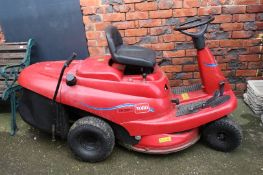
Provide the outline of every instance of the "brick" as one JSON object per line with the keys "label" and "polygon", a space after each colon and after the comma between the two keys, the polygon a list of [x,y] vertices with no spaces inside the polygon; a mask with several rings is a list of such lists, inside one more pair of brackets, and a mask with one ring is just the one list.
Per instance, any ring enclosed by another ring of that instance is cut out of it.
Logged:
{"label": "brick", "polygon": [[186,39],[186,38],[184,34],[178,33],[176,31],[176,33],[165,35],[163,35],[163,38],[164,42],[170,42],[185,41]]}
{"label": "brick", "polygon": [[184,8],[188,8],[199,7],[200,5],[200,1],[196,0],[184,0],[183,2],[183,6]]}
{"label": "brick", "polygon": [[226,31],[219,30],[219,31],[208,33],[206,35],[207,39],[214,40],[219,40],[226,39],[230,38],[231,34],[230,36],[231,33]]}
{"label": "brick", "polygon": [[171,10],[159,10],[157,11],[150,11],[149,17],[152,18],[168,18],[172,17],[173,13],[173,11]]}
{"label": "brick", "polygon": [[220,40],[220,46],[223,47],[243,47],[243,45],[244,41],[242,40]]}
{"label": "brick", "polygon": [[185,50],[185,55],[188,56],[196,56],[197,54],[197,50],[195,49],[189,49]]}
{"label": "brick", "polygon": [[263,21],[263,13],[258,13],[256,16],[256,20],[259,21]]}
{"label": "brick", "polygon": [[177,51],[164,51],[163,53],[164,57],[168,58],[175,57],[184,57],[185,55],[185,50],[179,50]]}
{"label": "brick", "polygon": [[95,39],[101,38],[102,34],[102,32],[98,31],[87,31],[86,34],[87,39],[91,39],[92,41],[92,39],[97,40]]}
{"label": "brick", "polygon": [[183,8],[183,0],[173,0],[173,8]]}
{"label": "brick", "polygon": [[113,8],[116,12],[127,13],[127,12],[131,12],[135,11],[135,7],[134,4],[122,4],[124,5],[119,5],[113,6]]}
{"label": "brick", "polygon": [[259,0],[234,0],[233,4],[234,3],[236,5],[252,5],[260,3],[259,2]]}
{"label": "brick", "polygon": [[245,47],[254,46],[259,46],[261,42],[261,38],[252,38],[254,39],[249,39],[244,41],[244,45]]}
{"label": "brick", "polygon": [[227,64],[225,63],[222,63],[218,64],[218,65],[221,71],[222,70],[226,70],[227,66]]}
{"label": "brick", "polygon": [[126,20],[133,20],[144,19],[148,19],[149,15],[148,16],[148,12],[129,12],[131,13],[126,13]]}
{"label": "brick", "polygon": [[158,40],[158,36],[153,36],[147,35],[149,36],[145,36],[139,39],[141,40],[139,41],[141,45],[142,44],[146,44],[159,43]]}
{"label": "brick", "polygon": [[0,44],[4,43],[4,37],[2,33],[0,33]]}
{"label": "brick", "polygon": [[125,21],[121,22],[116,22],[112,24],[117,27],[119,29],[126,29],[135,28],[135,22],[133,21]]}
{"label": "brick", "polygon": [[173,79],[168,82],[170,82],[170,86],[173,87],[181,86],[182,84],[182,80],[173,80]]}
{"label": "brick", "polygon": [[201,80],[199,79],[189,79],[187,80],[183,80],[183,85],[187,86],[190,85],[194,84],[201,83]]}
{"label": "brick", "polygon": [[219,40],[208,40],[207,39],[206,44],[208,48],[212,48],[219,47]]}
{"label": "brick", "polygon": [[221,23],[220,29],[224,30],[225,31],[241,30],[242,30],[244,25],[243,23],[223,23],[222,25]]}
{"label": "brick", "polygon": [[248,77],[252,77],[256,76],[257,72],[257,70],[236,70],[236,76]]}
{"label": "brick", "polygon": [[255,14],[234,14],[233,17],[233,22],[242,22],[251,21],[255,21]]}
{"label": "brick", "polygon": [[173,16],[176,17],[192,16],[196,16],[197,14],[197,8],[190,8],[188,9],[175,9],[173,13]]}
{"label": "brick", "polygon": [[102,55],[100,56],[105,55],[105,47],[90,47],[88,49],[91,57],[92,56],[99,56]]}
{"label": "brick", "polygon": [[90,24],[91,22],[90,18],[88,17],[90,16],[83,16],[83,23],[86,24]]}
{"label": "brick", "polygon": [[198,71],[198,66],[195,64],[191,64],[193,65],[183,65],[183,71],[186,72],[193,72]]}
{"label": "brick", "polygon": [[92,23],[101,22],[102,20],[100,15],[89,15],[90,20]]}
{"label": "brick", "polygon": [[84,27],[85,27],[85,31],[95,31],[96,30],[95,25],[96,24],[90,23],[89,24],[85,24]]}
{"label": "brick", "polygon": [[184,57],[180,58],[174,58],[172,59],[172,63],[176,65],[185,64],[193,64],[194,63],[193,58],[194,57]]}
{"label": "brick", "polygon": [[152,44],[152,48],[155,50],[159,50],[157,51],[162,50],[170,50],[174,49],[175,45],[174,43],[159,43],[157,44]]}
{"label": "brick", "polygon": [[193,78],[200,78],[200,73],[198,72],[194,72],[194,74]]}
{"label": "brick", "polygon": [[253,36],[253,32],[251,31],[233,31],[232,36],[232,38],[249,38]]}
{"label": "brick", "polygon": [[222,9],[222,13],[229,14],[230,14],[245,13],[246,11],[246,6],[244,5],[231,5],[227,6],[223,6]]}
{"label": "brick", "polygon": [[168,26],[166,27],[160,27],[150,28],[150,35],[156,35],[171,34],[172,33],[172,29]]}
{"label": "brick", "polygon": [[180,65],[169,65],[165,66],[162,66],[161,69],[165,72],[181,72],[182,70],[182,66]]}
{"label": "brick", "polygon": [[247,12],[250,13],[256,13],[263,12],[263,5],[248,5],[247,8]]}
{"label": "brick", "polygon": [[92,7],[86,7],[82,8],[82,11],[83,15],[87,15],[96,14],[96,8],[91,6]]}
{"label": "brick", "polygon": [[228,71],[225,70],[223,71],[222,72],[225,77],[228,77],[232,75],[232,71]]}
{"label": "brick", "polygon": [[134,3],[143,2],[145,0],[122,0],[125,2],[123,3],[129,4],[130,3]]}
{"label": "brick", "polygon": [[248,69],[261,69],[262,67],[262,63],[258,62],[249,62],[248,65]]}
{"label": "brick", "polygon": [[227,48],[212,48],[211,51],[212,52],[214,56],[223,55],[227,54]]}
{"label": "brick", "polygon": [[99,6],[100,4],[100,0],[80,0],[80,5],[83,6]]}
{"label": "brick", "polygon": [[232,60],[233,59],[237,59],[235,58],[234,58],[230,55],[225,55],[223,56],[216,56],[216,59],[218,63],[226,63]]}
{"label": "brick", "polygon": [[91,47],[97,46],[97,41],[95,40],[88,40],[88,46]]}
{"label": "brick", "polygon": [[221,14],[221,8],[222,10],[221,6],[212,6],[208,7],[200,7],[198,10],[198,15],[202,16],[203,15],[209,15],[213,14],[213,15],[217,14]]}
{"label": "brick", "polygon": [[157,3],[155,2],[142,2],[144,3],[139,3],[135,4],[135,10],[142,11],[150,11],[157,10]]}
{"label": "brick", "polygon": [[193,73],[192,72],[184,73],[186,72],[182,72],[174,74],[173,78],[178,79],[184,80],[188,79],[192,79],[193,77]]}
{"label": "brick", "polygon": [[142,27],[153,27],[162,26],[162,20],[160,19],[149,19],[147,20],[140,20],[139,22],[139,26]]}
{"label": "brick", "polygon": [[256,26],[257,30],[263,30],[263,22],[256,22]]}
{"label": "brick", "polygon": [[[203,3],[204,1],[203,5],[207,5],[208,3],[208,5],[212,6],[227,5],[233,5],[233,0],[204,0]],[[204,4],[205,2],[206,4]]]}
{"label": "brick", "polygon": [[125,37],[124,39],[123,37],[124,43],[131,45],[135,44],[139,42],[139,38],[137,37]]}
{"label": "brick", "polygon": [[253,54],[251,55],[239,55],[239,60],[243,62],[244,61],[260,61],[261,60],[260,55],[261,54]]}
{"label": "brick", "polygon": [[261,53],[261,49],[260,46],[252,46],[254,47],[249,47],[248,49],[248,53]]}
{"label": "brick", "polygon": [[101,40],[97,40],[97,46],[101,47],[102,46],[108,46],[107,40],[105,39],[99,39]]}
{"label": "brick", "polygon": [[95,27],[96,31],[104,31],[106,27],[107,27],[112,23],[108,22],[101,22],[99,23],[95,23]]}
{"label": "brick", "polygon": [[113,9],[112,6],[101,6],[97,7],[96,5],[95,9],[96,7],[96,14],[100,14],[113,13]]}
{"label": "brick", "polygon": [[105,14],[103,15],[103,19],[105,22],[118,21],[124,21],[125,19],[125,14],[123,13],[108,13],[110,14]]}
{"label": "brick", "polygon": [[232,22],[232,15],[217,15],[219,16],[215,16],[215,20],[211,22],[214,23],[223,23]]}
{"label": "brick", "polygon": [[161,9],[168,9],[172,8],[174,4],[173,0],[159,0],[158,4],[158,8]]}
{"label": "brick", "polygon": [[127,37],[134,36],[143,36],[147,35],[147,29],[143,28],[141,29],[129,29],[125,30],[125,36],[129,36]]}

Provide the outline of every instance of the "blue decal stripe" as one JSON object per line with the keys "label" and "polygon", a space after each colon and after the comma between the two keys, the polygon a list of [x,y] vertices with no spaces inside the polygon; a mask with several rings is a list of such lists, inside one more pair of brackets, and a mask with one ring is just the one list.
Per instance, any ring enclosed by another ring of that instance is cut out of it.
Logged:
{"label": "blue decal stripe", "polygon": [[215,67],[219,64],[214,63],[216,64],[206,64],[206,66],[211,67]]}
{"label": "blue decal stripe", "polygon": [[112,107],[106,108],[99,108],[92,106],[91,106],[87,104],[81,103],[82,105],[88,108],[95,110],[107,111],[114,110],[126,107],[133,107],[136,105],[132,104],[124,104]]}

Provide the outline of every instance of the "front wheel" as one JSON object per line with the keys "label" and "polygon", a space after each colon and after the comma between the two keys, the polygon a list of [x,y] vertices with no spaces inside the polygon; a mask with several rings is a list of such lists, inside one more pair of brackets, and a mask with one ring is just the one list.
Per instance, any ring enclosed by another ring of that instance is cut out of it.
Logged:
{"label": "front wheel", "polygon": [[216,150],[225,152],[229,152],[235,149],[241,144],[242,138],[242,131],[239,125],[238,125],[233,121],[228,118],[223,118],[218,120],[217,120],[206,125],[202,130],[202,139],[207,145]]}
{"label": "front wheel", "polygon": [[78,120],[73,124],[69,131],[68,136],[68,143],[71,149],[75,155],[79,158],[84,161],[91,162],[97,162],[102,161],[108,157],[111,153],[114,147],[115,143],[115,138],[114,133],[112,129],[109,124],[102,120],[98,118],[89,116],[91,117],[85,117]]}

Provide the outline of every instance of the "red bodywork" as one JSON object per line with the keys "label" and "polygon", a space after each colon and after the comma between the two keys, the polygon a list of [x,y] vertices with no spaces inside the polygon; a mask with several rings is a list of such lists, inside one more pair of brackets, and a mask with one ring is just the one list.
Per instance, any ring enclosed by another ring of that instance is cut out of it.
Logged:
{"label": "red bodywork", "polygon": [[[187,94],[188,98],[184,98],[181,94],[177,95],[173,94],[170,89],[169,82],[165,74],[158,66],[155,66],[153,74],[148,75],[146,79],[139,75],[124,75],[124,66],[117,64],[109,65],[110,56],[96,57],[89,58],[81,61],[73,61],[69,68],[66,69],[57,98],[57,102],[83,110],[111,121],[125,128],[131,136],[142,136],[139,144],[133,147],[135,150],[140,151],[149,149],[156,153],[164,153],[178,150],[191,145],[199,138],[198,127],[223,117],[229,114],[236,108],[237,104],[236,98],[225,78],[220,71],[214,58],[208,48],[198,51],[198,63],[203,86],[202,90],[191,92]],[[65,61],[42,62],[32,65],[22,71],[19,78],[19,84],[25,88],[52,99],[56,86],[60,71]],[[176,117],[177,106],[170,101],[175,98],[180,98],[180,104],[191,103],[200,100],[204,100],[212,97],[215,90],[219,89],[219,84],[222,80],[226,82],[224,94],[228,94],[231,98],[225,103],[214,108],[209,107],[192,114]],[[75,74],[78,83],[74,86],[66,86],[66,74]]]}

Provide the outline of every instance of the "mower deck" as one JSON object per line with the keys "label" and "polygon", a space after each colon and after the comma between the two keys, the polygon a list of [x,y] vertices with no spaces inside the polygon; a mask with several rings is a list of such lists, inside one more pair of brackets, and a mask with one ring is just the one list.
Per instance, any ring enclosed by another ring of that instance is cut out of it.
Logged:
{"label": "mower deck", "polygon": [[143,136],[140,141],[139,144],[133,146],[127,145],[122,145],[124,146],[135,151],[144,153],[153,154],[167,154],[185,149],[189,147],[198,141],[200,137],[199,133],[199,129],[196,128],[188,131],[171,134],[162,134],[147,136]]}

